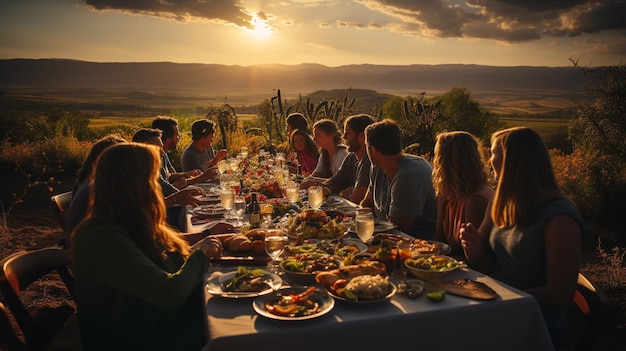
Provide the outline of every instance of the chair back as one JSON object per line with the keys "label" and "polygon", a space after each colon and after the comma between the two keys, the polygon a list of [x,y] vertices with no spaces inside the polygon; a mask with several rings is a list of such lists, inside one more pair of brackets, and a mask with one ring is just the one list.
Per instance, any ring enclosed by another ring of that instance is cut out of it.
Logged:
{"label": "chair back", "polygon": [[605,329],[606,319],[609,309],[609,304],[607,299],[603,292],[586,277],[581,273],[578,274],[577,286],[573,300],[575,308],[583,317],[585,323],[585,327],[576,346],[576,350],[592,350],[595,343],[601,333]]}
{"label": "chair back", "polygon": [[22,291],[36,281],[50,273],[58,273],[68,289],[69,293],[74,297],[74,281],[68,269],[69,260],[67,251],[57,246],[30,251],[22,251],[12,254],[0,261],[0,289],[7,305],[24,336],[27,349],[32,350],[45,349],[46,346],[65,322],[74,312],[74,308],[66,303],[56,308],[42,308],[32,313],[27,308],[20,295]]}
{"label": "chair back", "polygon": [[65,230],[65,212],[69,209],[70,203],[72,199],[72,193],[73,192],[70,191],[63,193],[51,196],[51,203],[52,211],[55,217],[58,221],[61,228]]}

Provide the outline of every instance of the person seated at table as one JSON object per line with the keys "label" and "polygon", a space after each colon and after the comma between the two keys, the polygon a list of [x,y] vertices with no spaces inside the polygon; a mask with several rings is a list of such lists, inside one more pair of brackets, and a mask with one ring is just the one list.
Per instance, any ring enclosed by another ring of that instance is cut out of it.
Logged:
{"label": "person seated at table", "polygon": [[307,188],[313,185],[323,185],[325,195],[334,194],[340,194],[354,203],[359,204],[364,198],[368,188],[371,164],[367,155],[367,151],[365,145],[365,135],[364,131],[367,126],[375,122],[371,115],[363,114],[349,116],[344,123],[344,132],[343,137],[348,145],[348,153],[338,171],[329,179],[309,177],[301,183],[301,188]]}
{"label": "person seated at table", "polygon": [[295,112],[288,115],[286,121],[286,132],[290,137],[294,130],[299,129],[304,131],[310,135],[309,125],[308,122],[302,113]]}
{"label": "person seated at table", "polygon": [[222,249],[220,239],[208,237],[191,246],[165,223],[165,205],[158,180],[160,173],[160,151],[156,146],[134,143],[119,143],[108,148],[101,154],[92,177],[93,189],[90,199],[91,204],[86,218],[76,229],[72,236],[72,268],[76,284],[76,300],[81,340],[86,350],[200,350],[206,343],[202,287],[210,259],[220,257]]}
{"label": "person seated at table", "polygon": [[435,240],[448,243],[452,249],[450,256],[463,257],[464,255],[459,236],[462,223],[480,223],[484,217],[487,206],[494,193],[488,182],[489,170],[481,143],[472,134],[462,131],[454,131],[437,134],[434,151],[432,180],[438,202]]}
{"label": "person seated at table", "polygon": [[217,166],[217,163],[227,157],[227,150],[223,149],[216,152],[212,146],[215,131],[213,122],[207,119],[201,119],[193,122],[191,128],[192,138],[192,142],[184,151],[181,157],[181,166],[183,171],[186,172],[196,169],[206,170]]}
{"label": "person seated at table", "polygon": [[292,132],[290,139],[290,142],[292,149],[296,154],[296,159],[300,167],[300,174],[307,176],[312,173],[317,165],[319,156],[319,151],[317,146],[309,134],[305,131],[301,129],[297,129]]}
{"label": "person seated at table", "polygon": [[[161,185],[165,199],[166,205],[178,204],[183,205],[197,206],[198,204],[194,196],[204,195],[203,191],[199,188],[193,187],[188,187],[185,189],[179,189],[174,186],[160,174],[159,181]],[[162,150],[161,131],[153,128],[143,128],[134,133],[132,140],[133,142],[149,144],[159,147]],[[205,172],[211,177],[216,175],[218,171],[212,170],[209,172]]]}
{"label": "person seated at table", "polygon": [[343,139],[335,122],[329,119],[323,119],[316,122],[313,126],[314,141],[321,150],[317,165],[310,177],[329,178],[337,172],[347,154],[347,147],[342,143]]}
{"label": "person seated at table", "polygon": [[112,135],[107,135],[94,143],[91,147],[90,152],[83,162],[78,172],[72,191],[72,199],[66,213],[64,233],[64,239],[62,243],[66,248],[69,247],[70,239],[70,234],[75,227],[85,218],[87,210],[90,189],[89,178],[93,170],[96,160],[105,149],[112,145],[126,141],[125,139]]}
{"label": "person seated at table", "polygon": [[366,195],[361,204],[374,210],[376,218],[393,222],[400,231],[421,239],[430,239],[434,236],[437,210],[437,203],[432,182],[432,168],[426,160],[418,156],[402,153],[402,136],[401,131],[397,123],[389,119],[371,124],[365,130],[367,153],[373,166],[370,175],[370,184]]}
{"label": "person seated at table", "polygon": [[[176,187],[180,189],[193,184],[211,179],[211,174],[203,175],[203,171],[199,169],[195,169],[187,172],[178,172],[172,164],[168,153],[175,150],[180,140],[180,133],[177,120],[171,117],[165,116],[157,116],[152,122],[152,128],[161,130],[162,134],[161,138],[163,146],[162,163],[161,171],[164,178],[174,185]],[[204,177],[198,177],[202,175]]]}
{"label": "person seated at table", "polygon": [[[188,186],[184,189],[179,189],[174,186],[166,179],[165,179],[160,172],[158,180],[161,186],[167,208],[167,217],[168,223],[177,228],[184,230],[183,225],[186,218],[186,213],[183,207],[188,205],[192,207],[196,207],[200,204],[196,197],[204,195],[204,191],[200,188]],[[142,128],[133,135],[132,141],[135,142],[153,145],[159,147],[162,151],[161,130],[150,128]],[[213,169],[204,173],[213,172],[209,175],[214,177],[215,170]]]}
{"label": "person seated at table", "polygon": [[544,318],[554,344],[558,349],[564,332],[566,311],[571,305],[576,287],[581,255],[582,219],[577,209],[561,192],[557,184],[548,151],[542,139],[534,130],[523,127],[514,127],[493,133],[491,140],[491,163],[497,182],[495,193],[482,223],[466,223],[460,230],[461,243],[470,266],[499,280],[534,296],[542,310]]}

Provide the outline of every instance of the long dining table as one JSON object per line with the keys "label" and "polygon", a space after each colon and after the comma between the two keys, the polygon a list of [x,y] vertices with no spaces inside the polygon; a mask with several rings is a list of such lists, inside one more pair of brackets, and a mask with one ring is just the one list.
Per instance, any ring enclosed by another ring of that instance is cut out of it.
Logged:
{"label": "long dining table", "polygon": [[[208,343],[204,349],[213,351],[254,350],[333,350],[347,348],[351,350],[382,350],[394,346],[417,350],[554,350],[538,304],[532,296],[469,268],[461,268],[447,275],[446,279],[471,279],[486,284],[500,296],[492,300],[479,300],[448,294],[442,302],[431,302],[424,295],[412,300],[403,294],[396,293],[390,300],[372,304],[356,304],[338,300],[331,311],[317,318],[298,321],[274,320],[257,314],[253,308],[254,298],[229,298],[212,295],[204,288],[206,325]],[[222,266],[213,263],[206,275],[207,281],[234,269],[232,266]],[[397,271],[390,280],[396,284],[406,277]]]}
{"label": "long dining table", "polygon": [[[254,311],[253,301],[265,297],[235,298],[211,295],[207,283],[204,287],[204,312],[206,320],[207,343],[203,351],[270,350],[274,351],[331,350],[347,349],[352,350],[381,350],[393,347],[414,350],[521,350],[554,350],[538,304],[532,296],[469,268],[459,268],[445,276],[445,280],[470,279],[485,284],[497,293],[498,297],[490,300],[482,300],[447,294],[442,302],[431,302],[423,295],[417,298],[410,298],[398,292],[388,300],[371,304],[359,304],[338,300],[329,312],[318,317],[305,320],[279,320],[268,318]],[[221,275],[236,270],[237,266],[229,263],[212,262],[205,278],[206,282],[212,281]],[[396,269],[389,278],[395,285],[408,278],[414,278],[404,269]],[[204,225],[191,225],[190,230],[200,230]],[[326,288],[313,284],[324,294]],[[285,279],[283,284],[290,285]]]}

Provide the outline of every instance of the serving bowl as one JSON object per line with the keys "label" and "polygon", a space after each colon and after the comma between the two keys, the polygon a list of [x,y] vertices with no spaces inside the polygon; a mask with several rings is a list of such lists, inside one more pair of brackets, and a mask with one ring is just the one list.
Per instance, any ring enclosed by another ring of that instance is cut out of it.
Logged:
{"label": "serving bowl", "polygon": [[430,256],[414,256],[405,260],[404,262],[405,266],[413,275],[422,280],[430,280],[434,278],[441,277],[448,274],[462,266],[460,262],[453,258],[445,255],[432,255]]}

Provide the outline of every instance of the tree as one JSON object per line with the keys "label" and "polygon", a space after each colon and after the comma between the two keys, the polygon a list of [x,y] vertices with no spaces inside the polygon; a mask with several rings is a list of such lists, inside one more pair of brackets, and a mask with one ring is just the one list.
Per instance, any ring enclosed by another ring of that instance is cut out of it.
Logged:
{"label": "tree", "polygon": [[602,155],[618,155],[625,164],[626,161],[626,65],[595,67],[597,68],[580,67],[574,62],[587,80],[581,91],[582,98],[578,108],[578,118],[572,128],[571,137],[575,147],[579,148],[588,153],[598,153]]}
{"label": "tree", "polygon": [[437,131],[447,131],[462,130],[470,133],[484,141],[490,139],[491,134],[502,127],[497,116],[492,112],[481,106],[479,102],[472,98],[469,90],[461,87],[455,87],[440,97],[442,104],[441,114],[443,118],[438,119],[436,126]]}

